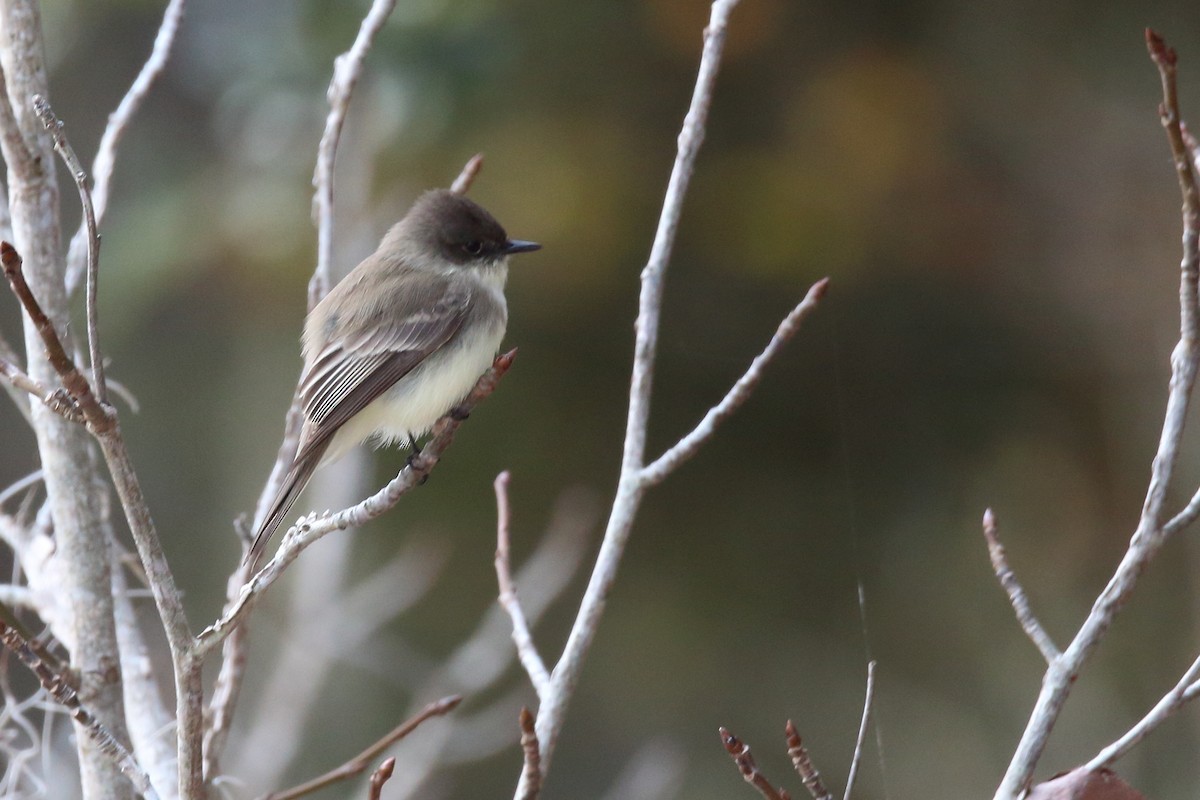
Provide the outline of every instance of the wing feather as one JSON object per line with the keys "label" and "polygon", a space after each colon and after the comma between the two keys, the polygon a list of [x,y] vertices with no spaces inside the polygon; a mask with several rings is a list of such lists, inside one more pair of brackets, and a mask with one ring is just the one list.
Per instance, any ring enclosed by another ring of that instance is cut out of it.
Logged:
{"label": "wing feather", "polygon": [[297,454],[255,537],[248,558],[252,566],[257,563],[268,540],[303,490],[337,430],[448,342],[461,328],[471,305],[471,291],[464,285],[446,283],[433,295],[441,298],[431,307],[421,307],[421,297],[399,297],[390,320],[375,320],[371,325],[363,325],[358,332],[324,344],[310,360],[301,379],[300,393],[305,419]]}

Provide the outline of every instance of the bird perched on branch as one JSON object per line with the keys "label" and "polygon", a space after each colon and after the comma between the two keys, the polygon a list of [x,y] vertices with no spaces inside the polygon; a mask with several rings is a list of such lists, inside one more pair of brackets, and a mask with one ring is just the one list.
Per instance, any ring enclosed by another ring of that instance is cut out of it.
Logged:
{"label": "bird perched on branch", "polygon": [[535,242],[511,239],[491,214],[466,197],[446,190],[433,190],[421,196],[406,216],[386,233],[376,251],[351,271],[308,313],[303,334],[304,367],[298,388],[304,419],[297,450],[280,488],[258,524],[247,559],[253,569],[269,540],[318,467],[334,460],[359,443],[371,438],[384,445],[403,440],[412,443],[466,396],[491,363],[506,330],[507,306],[504,291],[510,255],[540,249]]}

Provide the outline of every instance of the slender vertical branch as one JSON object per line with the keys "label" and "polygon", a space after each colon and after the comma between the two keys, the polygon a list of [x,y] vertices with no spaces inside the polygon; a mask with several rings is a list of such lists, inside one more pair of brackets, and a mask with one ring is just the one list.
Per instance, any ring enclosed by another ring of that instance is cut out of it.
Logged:
{"label": "slender vertical branch", "polygon": [[364,62],[376,36],[393,10],[397,0],[374,0],[370,10],[362,22],[357,36],[349,51],[337,57],[334,63],[334,72],[327,94],[330,109],[320,143],[313,183],[315,190],[313,205],[314,220],[318,229],[318,246],[317,265],[309,285],[309,304],[310,308],[329,291],[332,284],[331,272],[332,252],[334,186],[334,170],[337,149],[353,92],[361,75]]}
{"label": "slender vertical branch", "polygon": [[[71,651],[71,667],[81,675],[79,699],[117,739],[126,739],[122,684],[111,588],[111,547],[104,518],[106,507],[100,488],[99,461],[87,432],[40,404],[30,404],[31,416],[45,478],[48,515],[54,531],[56,569],[61,577],[61,597],[55,610],[63,612],[58,631]],[[49,95],[39,4],[33,0],[0,0],[0,61],[6,90],[0,100],[0,148],[5,156],[13,239],[25,261],[21,279],[39,302],[50,328],[67,338],[71,313],[65,285],[56,165],[50,141],[30,104],[34,94]],[[132,796],[132,787],[76,721],[78,755],[84,796],[122,798]],[[23,316],[28,376],[48,387],[60,380],[58,370],[47,361],[42,330],[27,313]],[[76,372],[85,388],[88,381]]]}
{"label": "slender vertical branch", "polygon": [[813,764],[807,750],[803,744],[802,739],[792,721],[788,720],[785,727],[785,733],[788,751],[794,767],[811,796],[816,800],[832,800],[832,795],[825,786],[820,774]]}
{"label": "slender vertical branch", "polygon": [[100,347],[97,315],[98,273],[100,239],[97,229],[97,219],[93,204],[92,194],[88,186],[86,172],[65,135],[63,123],[56,116],[46,99],[41,94],[35,94],[32,101],[35,110],[52,139],[54,148],[69,169],[76,184],[83,212],[86,247],[86,320],[92,376],[92,387],[101,405],[106,402],[107,390],[104,374],[103,358]]}
{"label": "slender vertical branch", "polygon": [[1159,72],[1164,96],[1158,110],[1172,153],[1182,197],[1183,245],[1180,274],[1180,339],[1171,356],[1172,372],[1163,426],[1141,515],[1127,551],[1068,647],[1047,669],[1035,707],[995,796],[996,800],[1015,800],[1027,789],[1051,731],[1082,668],[1133,591],[1139,577],[1166,540],[1167,535],[1177,529],[1164,519],[1167,494],[1178,458],[1198,364],[1197,320],[1200,315],[1200,300],[1197,293],[1197,277],[1200,273],[1200,195],[1197,191],[1195,167],[1183,134],[1176,85],[1177,54],[1154,31],[1146,30],[1146,42],[1149,53]]}
{"label": "slender vertical branch", "polygon": [[23,260],[11,244],[0,241],[0,265],[12,291],[26,312],[28,320],[44,345],[46,358],[72,399],[78,406],[90,430],[97,432],[106,431],[112,423],[108,413],[100,404],[86,378],[81,374],[68,354],[55,326],[43,308],[26,279]]}
{"label": "slender vertical branch", "polygon": [[[601,549],[563,653],[552,671],[550,689],[539,705],[537,727],[543,774],[547,773],[570,700],[597,629],[647,483],[640,475],[644,465],[645,441],[665,275],[681,215],[683,202],[703,137],[724,44],[728,17],[738,0],[716,0],[712,4],[696,83],[678,141],[678,148],[648,262],[642,272],[629,405],[620,477]],[[526,787],[523,779],[518,786],[516,796],[521,797]]]}
{"label": "slender vertical branch", "polygon": [[495,566],[499,588],[499,602],[511,618],[514,642],[519,658],[541,700],[550,689],[550,676],[533,640],[529,625],[519,600],[515,583],[512,577],[509,553],[510,549],[510,510],[507,488],[511,475],[506,471],[498,475],[494,483],[498,515]]}
{"label": "slender vertical branch", "polygon": [[527,707],[522,707],[519,716],[519,722],[521,733],[520,742],[523,753],[523,766],[521,783],[524,787],[524,793],[518,800],[536,800],[540,794],[542,773],[540,763],[540,748],[535,727],[535,719]]}
{"label": "slender vertical branch", "polygon": [[108,199],[118,148],[129,125],[140,109],[143,102],[166,66],[184,15],[185,0],[169,0],[166,7],[149,56],[116,109],[110,115],[98,146],[92,169],[94,181],[94,199],[97,224],[102,220],[107,209]]}
{"label": "slender vertical branch", "polygon": [[470,158],[464,166],[459,175],[452,184],[450,188],[451,191],[458,194],[464,194],[469,190],[482,166],[484,158],[483,153],[478,153]]}
{"label": "slender vertical branch", "polygon": [[[98,403],[86,379],[78,371],[66,351],[53,324],[45,314],[24,278],[21,258],[7,242],[0,242],[0,262],[12,288],[25,307],[35,329],[44,343],[50,362],[82,411],[90,430],[99,442],[166,632],[172,656],[176,686],[181,795],[187,798],[202,796],[203,788],[201,776],[202,691],[200,681],[200,667],[181,597],[157,535],[150,513],[122,436],[115,411]],[[111,587],[104,595],[112,607]],[[99,536],[100,541],[107,543],[107,537]]]}
{"label": "slender vertical branch", "polygon": [[777,790],[760,771],[750,751],[750,747],[724,727],[720,727],[719,732],[722,743],[729,754],[733,759],[744,780],[756,789],[765,800],[790,800],[788,793],[781,788]]}
{"label": "slender vertical branch", "polygon": [[116,625],[122,667],[125,705],[130,740],[134,750],[164,800],[179,799],[177,746],[171,734],[176,721],[174,714],[164,701],[162,689],[150,650],[138,621],[136,609],[127,585],[125,568],[115,553],[112,570]]}
{"label": "slender vertical branch", "polygon": [[380,800],[383,786],[392,776],[394,772],[396,762],[394,757],[390,757],[383,761],[380,765],[373,773],[369,781],[368,800]]}
{"label": "slender vertical branch", "polygon": [[[844,800],[851,800],[859,767],[861,763],[866,736],[870,721],[873,707],[875,690],[875,677],[877,662],[873,660],[868,663],[868,669],[863,710],[860,726],[850,767],[847,778],[845,791],[843,796]],[[788,735],[790,740],[790,731]]]}
{"label": "slender vertical branch", "polygon": [[[100,140],[92,166],[93,186],[92,192],[97,227],[102,223],[106,213],[118,148],[133,119],[166,66],[184,15],[185,0],[169,0],[155,37],[151,52],[116,109],[110,115]],[[66,281],[68,292],[73,294],[85,270],[88,233],[85,220],[72,237],[68,251]]]}
{"label": "slender vertical branch", "polygon": [[[308,309],[312,309],[332,286],[332,263],[335,161],[341,133],[354,89],[360,77],[366,57],[379,31],[395,6],[395,0],[374,0],[349,51],[336,58],[327,96],[330,108],[318,149],[313,179],[314,193],[312,211],[318,234],[317,263],[308,285]],[[216,684],[221,692],[214,699],[213,727],[207,738],[206,756],[208,772],[213,773],[222,752],[240,689],[242,674],[241,664],[247,656],[247,635],[243,628],[222,646],[223,656]],[[252,529],[256,529],[286,475],[297,448],[303,420],[299,386],[297,386],[285,417],[284,435],[269,476],[256,505]],[[247,578],[239,566],[230,580],[231,585],[225,615],[231,612],[236,600],[234,581],[244,583]]]}
{"label": "slender vertical branch", "polygon": [[[248,656],[247,627],[242,624],[223,641],[221,666],[212,693],[208,708],[208,725],[203,737],[203,772],[206,782],[210,782],[217,777],[220,762],[232,725],[233,716],[240,696],[245,667]],[[250,542],[246,541],[237,567],[227,582],[227,607],[234,602],[246,580],[247,565],[245,558]]]}

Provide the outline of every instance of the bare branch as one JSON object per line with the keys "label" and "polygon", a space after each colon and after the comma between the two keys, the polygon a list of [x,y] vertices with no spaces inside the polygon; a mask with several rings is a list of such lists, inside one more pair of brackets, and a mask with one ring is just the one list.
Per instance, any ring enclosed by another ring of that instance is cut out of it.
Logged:
{"label": "bare branch", "polygon": [[536,800],[540,794],[542,776],[540,764],[540,749],[535,727],[535,719],[526,707],[522,707],[519,716],[519,723],[521,731],[520,743],[523,751],[523,766],[521,784],[524,788],[524,792],[518,800]]}
{"label": "bare branch", "polygon": [[369,767],[370,763],[388,748],[408,735],[424,722],[432,717],[445,715],[458,706],[462,698],[458,696],[450,696],[429,704],[418,714],[402,723],[375,743],[339,767],[305,783],[285,791],[264,795],[260,800],[293,800],[362,773]]}
{"label": "bare branch", "polygon": [[21,129],[11,104],[5,72],[0,68],[0,143],[3,147],[4,159],[10,170],[27,174],[36,170],[36,158],[21,133]]}
{"label": "bare branch", "polygon": [[65,708],[94,742],[101,752],[114,761],[120,770],[147,800],[158,800],[158,796],[151,785],[149,777],[126,747],[111,734],[88,709],[81,704],[75,692],[61,676],[52,671],[30,647],[28,641],[6,623],[0,621],[0,638],[7,647],[14,652],[37,677],[41,684],[59,704]]}
{"label": "bare branch", "polygon": [[98,270],[100,239],[97,229],[97,221],[90,190],[87,183],[87,174],[65,135],[63,123],[57,118],[47,100],[41,94],[35,94],[32,99],[35,110],[52,139],[55,151],[60,155],[75,181],[80,198],[83,215],[86,240],[86,319],[92,375],[92,386],[101,405],[107,401],[107,390],[104,374],[103,359],[100,348],[97,316]]}
{"label": "bare branch", "polygon": [[[522,587],[523,610],[533,627],[569,585],[589,549],[589,533],[595,527],[598,510],[592,493],[577,489],[564,492],[559,498],[542,538],[514,576],[514,582]],[[442,666],[418,685],[412,693],[420,698],[449,691],[471,696],[495,696],[493,689],[504,677],[517,655],[512,643],[511,621],[499,604],[492,604],[477,627],[443,662]],[[469,754],[453,756],[456,762],[486,757],[507,747],[509,742],[510,711],[503,710],[522,700],[500,697],[493,704],[501,709],[491,715],[502,717],[502,725],[488,726],[487,733],[466,732],[470,721],[459,716],[448,724],[408,742],[399,759],[402,769],[393,784],[393,792],[399,797],[419,796],[419,790],[439,763],[446,763],[446,751],[453,745],[461,752],[463,742],[470,742]]]}
{"label": "bare branch", "polygon": [[[36,398],[53,411],[68,420],[82,424],[85,420],[80,410],[68,394],[62,388],[50,389],[24,372],[12,361],[0,356],[0,374],[11,386]],[[28,408],[22,404],[21,409],[28,415]]]}
{"label": "bare branch", "polygon": [[32,591],[26,586],[8,584],[0,584],[0,605],[9,609],[20,608],[37,610]]}
{"label": "bare branch", "polygon": [[368,800],[380,800],[382,789],[385,783],[392,777],[396,763],[394,757],[390,757],[383,761],[370,778],[368,794]]}
{"label": "bare branch", "polygon": [[314,188],[313,217],[318,229],[318,246],[317,265],[309,285],[309,308],[329,291],[332,284],[331,273],[332,249],[334,173],[335,158],[341,134],[353,92],[361,75],[364,62],[377,34],[394,8],[396,0],[374,0],[350,49],[335,59],[333,75],[327,94],[330,109],[320,143],[313,181]]}
{"label": "bare branch", "polygon": [[1179,681],[1143,718],[1118,740],[1105,748],[1084,767],[1087,771],[1092,772],[1109,767],[1145,738],[1150,733],[1200,693],[1200,683],[1196,683],[1200,675],[1200,658],[1197,658],[1183,675]]}
{"label": "bare branch", "polygon": [[[728,17],[738,0],[714,0],[712,6],[695,87],[679,137],[677,150],[650,256],[642,272],[628,414],[620,477],[601,549],[563,653],[551,674],[551,686],[538,708],[537,731],[541,747],[542,769],[546,774],[584,660],[595,635],[640,503],[648,484],[642,477],[645,461],[645,441],[665,275],[682,211],[682,205],[703,137],[725,39]],[[520,783],[515,796],[520,797],[524,788]]]}
{"label": "bare branch", "polygon": [[1160,119],[1168,138],[1176,168],[1176,173],[1183,201],[1184,235],[1184,255],[1181,267],[1181,340],[1192,341],[1196,339],[1200,301],[1197,294],[1197,256],[1200,233],[1200,192],[1197,188],[1195,168],[1183,128],[1178,99],[1176,74],[1177,54],[1156,32],[1147,29],[1146,36],[1148,50],[1159,71],[1163,93],[1163,100],[1159,107]]}
{"label": "bare branch", "polygon": [[[92,192],[95,209],[95,221],[98,226],[105,216],[118,147],[130,123],[139,110],[145,98],[164,69],[167,62],[183,17],[185,0],[170,0],[165,10],[149,56],[115,111],[111,114],[100,140],[92,168],[94,187]],[[68,288],[73,289],[82,270],[84,243],[88,236],[85,223],[70,241],[67,281]]]}
{"label": "bare branch", "polygon": [[1183,245],[1180,274],[1180,339],[1171,357],[1172,373],[1162,432],[1151,470],[1151,477],[1140,518],[1126,553],[1069,646],[1048,668],[1035,707],[995,796],[996,800],[1015,800],[1027,789],[1048,738],[1078,674],[1133,591],[1139,577],[1175,528],[1163,524],[1165,505],[1179,452],[1198,365],[1197,321],[1200,313],[1197,279],[1200,274],[1200,202],[1194,165],[1183,135],[1176,86],[1176,54],[1159,35],[1148,29],[1145,34],[1148,50],[1159,71],[1164,95],[1158,112],[1171,147],[1182,197]]}
{"label": "bare branch", "polygon": [[550,676],[538,651],[517,594],[517,589],[512,577],[510,563],[510,508],[507,488],[510,480],[510,474],[506,471],[498,475],[494,483],[498,515],[495,567],[499,586],[499,601],[512,620],[512,635],[521,663],[528,675],[539,698],[543,698],[550,688]]}
{"label": "bare branch", "polygon": [[819,773],[814,766],[798,732],[792,721],[788,720],[785,727],[786,740],[789,755],[797,772],[801,777],[806,788],[815,800],[832,800],[832,795],[824,785]]}
{"label": "bare branch", "polygon": [[[32,378],[22,386],[17,386],[12,379],[23,375],[28,378],[20,367],[20,360],[15,351],[0,332],[0,375],[3,379],[0,383],[13,401],[14,405],[32,428],[34,423],[28,400],[27,394],[33,394],[40,400],[43,395],[38,395],[34,392],[44,386]],[[0,206],[7,208],[3,187],[0,185]],[[11,225],[8,231],[11,235]]]}
{"label": "bare branch", "polygon": [[423,483],[451,443],[467,413],[491,394],[499,381],[511,366],[516,350],[497,356],[491,368],[481,376],[469,395],[454,409],[439,420],[434,427],[432,436],[419,453],[400,472],[394,479],[372,496],[353,506],[335,513],[313,514],[303,518],[286,533],[274,557],[243,586],[237,600],[219,619],[198,635],[196,654],[201,657],[209,652],[237,625],[241,623],[269,586],[275,582],[305,548],[331,532],[361,525],[367,521],[381,515],[398,503],[402,496]]}
{"label": "bare branch", "polygon": [[1197,490],[1187,505],[1168,522],[1163,527],[1163,537],[1168,538],[1187,527],[1200,515],[1200,490]]}
{"label": "bare branch", "polygon": [[44,477],[44,473],[42,469],[38,469],[18,480],[0,492],[0,506],[7,502],[15,496],[19,494],[26,489],[43,481]]}
{"label": "bare branch", "polygon": [[164,702],[162,689],[150,650],[139,625],[133,600],[127,585],[125,569],[114,547],[112,572],[114,612],[123,682],[123,692],[127,726],[132,748],[164,800],[178,800],[178,764],[174,715]]}
{"label": "bare branch", "polygon": [[462,170],[450,187],[450,191],[459,194],[464,194],[469,190],[482,166],[484,158],[483,153],[478,153],[470,158],[464,166]]}
{"label": "bare branch", "polygon": [[[102,481],[88,432],[35,403],[29,406],[45,476],[47,495],[44,517],[53,517],[55,553],[51,570],[67,582],[53,599],[56,633],[70,642],[71,664],[81,675],[81,694],[91,711],[111,733],[123,739],[125,727],[117,643],[111,594],[110,549]],[[63,278],[57,163],[47,137],[28,100],[35,94],[47,95],[48,87],[39,4],[31,0],[0,1],[0,56],[11,110],[0,111],[0,127],[17,126],[0,137],[8,161],[7,178],[13,240],[20,246],[25,263],[19,279],[30,298],[37,294],[41,326],[28,311],[22,316],[26,350],[25,366],[30,376],[48,387],[63,377],[42,353],[47,330],[69,346],[70,309]],[[76,744],[83,794],[124,798],[134,792],[114,764],[76,722]],[[9,144],[21,137],[28,152],[12,153]],[[74,376],[90,395],[87,380],[76,371]]]}
{"label": "bare branch", "polygon": [[804,299],[783,320],[767,346],[752,362],[750,366],[717,405],[711,408],[697,426],[640,473],[641,480],[650,486],[659,483],[690,458],[714,435],[719,425],[735,413],[748,398],[761,380],[767,366],[799,330],[800,324],[815,308],[827,291],[829,279],[825,278],[813,285]]}
{"label": "bare branch", "polygon": [[[388,679],[403,681],[414,669],[362,661],[367,651],[386,646],[388,624],[426,595],[435,585],[447,552],[443,539],[408,538],[397,555],[365,576],[348,583],[352,537],[341,537],[324,543],[320,558],[298,560],[292,567],[286,607],[282,617],[275,615],[271,624],[291,632],[290,646],[275,649],[268,671],[272,678],[254,694],[256,723],[241,740],[229,770],[256,785],[275,786],[304,743],[305,736],[331,676],[336,683],[346,662],[377,670]],[[325,484],[334,484],[338,496],[361,496],[357,485],[368,479],[367,470],[348,476],[345,467],[366,466],[369,456],[361,449],[341,464],[342,480],[327,474]],[[459,687],[438,685],[411,692],[410,696],[424,698],[462,692]],[[441,737],[457,723],[450,723],[420,736],[421,744]],[[243,634],[241,625],[223,645]],[[406,780],[412,768],[400,760]]]}
{"label": "bare branch", "polygon": [[750,748],[723,726],[719,730],[722,743],[736,764],[744,780],[756,789],[767,800],[790,800],[788,793],[781,788],[777,790],[759,770],[750,752]]}
{"label": "bare branch", "polygon": [[65,350],[53,325],[43,312],[24,279],[20,257],[9,243],[0,241],[0,262],[11,285],[45,344],[49,359],[66,387],[81,409],[89,429],[99,442],[133,537],[170,645],[176,688],[180,773],[181,785],[198,786],[202,780],[201,749],[203,699],[200,678],[200,658],[193,657],[192,636],[180,595],[159,540],[135,471],[120,431],[118,417],[111,407],[98,403],[87,380],[77,369]]}
{"label": "bare branch", "polygon": [[13,246],[6,242],[0,242],[0,261],[12,290],[25,309],[43,341],[49,361],[59,375],[67,391],[78,405],[92,432],[107,431],[114,422],[98,401],[87,380],[78,370],[66,351],[52,322],[44,312],[25,279],[22,267],[22,259]]}
{"label": "bare branch", "polygon": [[[248,652],[247,634],[249,629],[243,624],[233,631],[223,642],[221,667],[214,685],[208,707],[208,725],[202,742],[203,760],[203,774],[206,781],[212,781],[217,775],[219,762],[230,732],[233,714],[239,698]],[[246,540],[237,567],[227,582],[227,604],[234,602],[241,587],[245,582],[247,565],[244,557],[249,548]]]}
{"label": "bare branch", "polygon": [[[848,773],[844,795],[844,800],[851,800],[859,766],[861,762],[866,735],[870,720],[873,705],[875,688],[875,677],[877,662],[873,660],[868,663],[868,670],[864,702],[863,712],[850,768]],[[788,736],[790,741],[790,730]]]}
{"label": "bare branch", "polygon": [[983,532],[987,542],[989,555],[994,572],[998,580],[1007,593],[1016,616],[1022,628],[1041,653],[1049,666],[1062,655],[1033,613],[1023,589],[1007,562],[1005,550],[998,537],[994,513],[990,508],[985,510],[983,518]]}

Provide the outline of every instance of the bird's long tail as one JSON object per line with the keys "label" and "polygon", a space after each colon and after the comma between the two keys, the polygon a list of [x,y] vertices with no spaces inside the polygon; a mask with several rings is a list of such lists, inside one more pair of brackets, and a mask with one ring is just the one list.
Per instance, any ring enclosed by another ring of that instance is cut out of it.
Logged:
{"label": "bird's long tail", "polygon": [[329,443],[328,438],[315,446],[302,447],[271,504],[268,511],[255,534],[253,542],[247,554],[248,572],[253,572],[262,556],[271,536],[281,523],[309,481],[315,469],[320,463]]}

